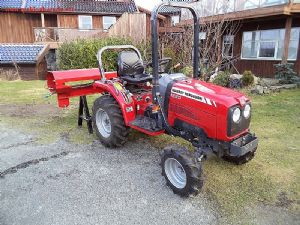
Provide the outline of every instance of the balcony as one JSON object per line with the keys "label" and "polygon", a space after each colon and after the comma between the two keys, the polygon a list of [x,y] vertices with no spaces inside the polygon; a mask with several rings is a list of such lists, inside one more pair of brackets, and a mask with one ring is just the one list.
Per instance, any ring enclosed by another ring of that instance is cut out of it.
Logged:
{"label": "balcony", "polygon": [[108,33],[101,29],[82,30],[74,28],[69,28],[47,27],[36,27],[32,30],[34,30],[35,40],[35,42],[40,43],[49,43],[53,48],[60,43],[67,42],[78,39],[88,39],[105,37]]}

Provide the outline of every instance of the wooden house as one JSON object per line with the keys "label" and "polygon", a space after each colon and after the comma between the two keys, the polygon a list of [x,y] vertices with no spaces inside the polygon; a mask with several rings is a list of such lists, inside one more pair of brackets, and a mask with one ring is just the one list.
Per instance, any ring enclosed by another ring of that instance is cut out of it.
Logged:
{"label": "wooden house", "polygon": [[[37,45],[47,49],[47,66],[49,70],[56,70],[55,66],[56,50],[60,44],[66,41],[71,41],[80,38],[100,38],[112,36],[127,37],[131,37],[135,42],[148,41],[151,37],[151,26],[150,22],[151,12],[142,8],[138,8],[133,0],[0,0],[0,45],[5,44],[5,48],[0,48],[0,68],[8,67],[9,62],[1,57],[16,49],[17,44],[20,46],[32,46],[31,50]],[[41,68],[41,62],[46,60],[38,60],[38,66],[32,59],[30,64],[21,64],[26,70],[20,70],[21,79],[30,79],[28,72],[30,67],[32,72],[31,79],[43,78],[45,76],[35,72],[37,67]],[[174,27],[169,22],[168,16],[159,15],[158,20],[160,28],[164,27],[163,32],[173,32]],[[39,55],[39,52],[32,50],[31,54]],[[10,66],[14,66],[17,61],[11,61]],[[3,51],[9,47],[12,51]],[[179,28],[174,28],[177,30],[183,30]]]}
{"label": "wooden house", "polygon": [[[224,28],[224,31],[220,37],[217,45],[215,51],[219,58],[226,59],[236,58],[234,66],[238,73],[242,73],[246,70],[250,70],[258,76],[265,77],[274,77],[275,70],[273,65],[288,62],[294,64],[294,70],[300,75],[300,4],[300,0],[214,0],[204,0],[202,1],[194,1],[193,6],[198,8],[201,15],[205,15],[199,20],[203,27],[207,24],[228,24],[224,22],[230,22],[230,26],[236,26],[234,33],[230,28]],[[200,35],[201,41],[209,41],[210,37],[209,33],[203,31]],[[187,14],[183,24],[191,24],[192,22]]]}

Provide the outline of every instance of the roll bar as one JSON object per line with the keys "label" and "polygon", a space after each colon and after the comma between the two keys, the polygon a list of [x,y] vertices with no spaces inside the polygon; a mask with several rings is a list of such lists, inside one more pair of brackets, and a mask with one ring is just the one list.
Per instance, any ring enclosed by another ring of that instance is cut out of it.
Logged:
{"label": "roll bar", "polygon": [[106,80],[105,73],[102,63],[102,57],[103,53],[107,50],[120,49],[131,49],[135,51],[138,55],[141,60],[142,58],[140,51],[135,47],[131,45],[117,45],[115,46],[107,46],[100,49],[97,54],[97,59],[99,64],[99,68],[102,79],[102,81]]}
{"label": "roll bar", "polygon": [[194,20],[194,39],[193,62],[193,77],[196,78],[198,77],[199,65],[199,36],[200,28],[199,21],[200,17],[194,7],[185,3],[172,3],[168,2],[170,3],[162,3],[155,7],[155,8],[152,12],[151,18],[151,22],[152,48],[152,54],[153,76],[153,94],[152,92],[154,102],[157,103],[157,96],[159,93],[158,81],[159,77],[159,62],[158,57],[159,59],[158,50],[158,34],[157,19],[159,11],[160,10],[162,6],[169,6],[177,8],[185,8],[190,10],[193,16]]}

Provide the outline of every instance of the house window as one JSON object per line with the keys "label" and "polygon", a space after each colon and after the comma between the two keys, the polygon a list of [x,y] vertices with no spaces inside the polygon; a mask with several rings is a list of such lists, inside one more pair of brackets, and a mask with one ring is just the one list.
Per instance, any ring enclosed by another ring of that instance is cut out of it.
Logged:
{"label": "house window", "polygon": [[204,59],[204,61],[207,57],[206,50],[205,52],[206,48],[206,36],[207,36],[206,32],[200,32],[199,35],[199,39],[200,55],[201,59]]}
{"label": "house window", "polygon": [[180,16],[178,15],[174,15],[176,16],[172,16],[171,19],[172,26],[174,26],[180,22]]}
{"label": "house window", "polygon": [[103,19],[103,28],[104,30],[108,30],[110,27],[116,23],[116,17],[112,16],[104,16]]}
{"label": "house window", "polygon": [[199,35],[199,39],[202,40],[206,40],[206,32],[200,32]]}
{"label": "house window", "polygon": [[[267,30],[248,32],[243,32],[242,54],[242,58],[249,59],[263,59],[280,60],[282,59],[284,44],[285,33],[285,29],[274,29],[272,30]],[[289,46],[289,51],[288,60],[296,60],[297,56],[299,41],[299,28],[292,28],[291,32],[291,36]]]}
{"label": "house window", "polygon": [[234,35],[225,35],[223,38],[223,46],[222,51],[223,57],[227,58],[231,58],[233,57],[233,53],[234,39]]}
{"label": "house window", "polygon": [[92,18],[92,16],[86,16],[80,15],[78,16],[79,24],[79,29],[86,30],[93,29]]}

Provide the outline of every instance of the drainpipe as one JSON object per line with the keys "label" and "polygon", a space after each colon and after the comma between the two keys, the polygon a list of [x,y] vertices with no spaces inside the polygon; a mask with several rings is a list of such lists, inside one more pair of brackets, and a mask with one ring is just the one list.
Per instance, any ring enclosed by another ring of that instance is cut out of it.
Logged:
{"label": "drainpipe", "polygon": [[45,26],[45,20],[44,13],[41,13],[41,16],[42,28],[46,27]]}

